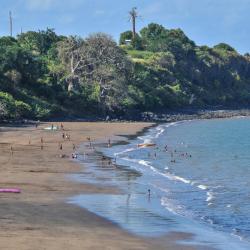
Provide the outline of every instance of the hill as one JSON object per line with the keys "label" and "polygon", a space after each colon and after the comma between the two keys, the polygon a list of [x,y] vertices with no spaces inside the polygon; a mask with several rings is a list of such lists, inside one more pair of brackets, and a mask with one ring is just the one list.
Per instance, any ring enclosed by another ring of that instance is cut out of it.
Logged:
{"label": "hill", "polygon": [[[37,32],[31,31],[21,34],[15,38],[5,37],[0,37],[0,119],[17,119],[21,118],[44,119],[55,117],[71,116],[76,117],[104,117],[108,115],[112,117],[125,117],[147,111],[158,112],[166,112],[171,110],[192,108],[197,109],[235,107],[248,107],[250,103],[250,54],[242,55],[229,45],[222,43],[210,48],[206,46],[198,46],[186,36],[181,29],[167,29],[160,25],[153,23],[142,29],[135,39],[132,39],[132,33],[128,31],[121,34],[120,46],[108,35],[100,33],[93,34],[86,38],[58,36],[52,29]],[[129,45],[127,40],[133,40]]]}

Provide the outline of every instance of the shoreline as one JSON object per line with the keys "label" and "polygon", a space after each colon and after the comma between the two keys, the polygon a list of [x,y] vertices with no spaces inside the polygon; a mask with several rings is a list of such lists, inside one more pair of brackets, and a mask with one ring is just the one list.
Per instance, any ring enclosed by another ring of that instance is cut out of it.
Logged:
{"label": "shoreline", "polygon": [[[113,158],[115,157],[109,156],[112,154],[106,154],[104,150],[104,153],[102,150],[108,147],[101,142],[99,142],[97,141],[95,145],[99,148],[92,153],[92,154],[97,156],[97,159],[91,160],[91,161],[97,163],[94,165],[98,166],[98,161],[100,167],[101,158],[103,154],[106,158],[106,161],[110,161],[108,160],[111,159],[111,163]],[[147,133],[147,131],[151,128],[153,128],[162,124],[155,124],[151,126],[144,129],[144,130],[132,135],[126,135],[124,139],[123,137],[123,140],[116,141],[113,146],[125,145],[130,143],[130,140],[132,140],[143,134]],[[188,237],[187,241],[185,241],[188,245],[189,240],[195,237],[196,235],[196,233],[191,233],[191,231],[187,231],[186,229],[185,233],[187,233],[189,237]],[[118,168],[120,171],[120,168],[123,169],[125,168],[125,170],[130,171],[130,170],[126,165],[120,164],[116,165],[116,161],[115,160],[116,169]],[[159,235],[160,236],[152,236],[152,239],[158,239],[162,240],[163,239],[169,235],[169,230],[168,233],[163,237]],[[97,212],[101,217],[106,218],[109,220],[113,221],[117,221],[112,219],[110,219],[109,216],[105,216],[105,214],[103,215]],[[226,237],[228,237],[227,234],[223,231],[217,231],[223,235],[225,233]],[[100,169],[107,167],[109,167],[104,163]],[[198,244],[199,246],[199,242],[195,241],[192,241],[194,245]],[[116,185],[119,189],[120,186],[118,180],[118,184],[116,181]],[[125,227],[121,225],[123,224],[122,223],[118,223],[123,229]],[[206,246],[202,246],[201,249],[209,249],[204,247]],[[90,207],[90,211],[95,211],[95,209],[91,209]],[[131,172],[136,171],[138,170],[132,170],[131,168]],[[118,193],[119,196],[121,194],[123,195],[124,193]],[[83,182],[87,179],[89,178],[84,178]],[[85,207],[89,208],[89,205],[87,205]],[[83,160],[82,164],[86,163]],[[124,229],[127,230],[130,232],[132,230]],[[230,119],[232,117],[230,117],[226,119]],[[170,235],[172,231],[170,229]],[[179,240],[183,240],[181,237]],[[113,222],[116,224],[117,224],[117,222]],[[198,119],[201,120],[205,120],[203,119]],[[84,198],[84,195],[81,196]],[[112,171],[116,171],[115,169]],[[102,186],[102,184],[98,183]],[[101,200],[104,198],[100,198]],[[93,170],[94,172],[96,171],[94,170]],[[116,194],[114,195],[117,195],[117,192]],[[87,204],[89,204],[88,201]],[[80,206],[81,205],[77,204],[78,205]],[[178,231],[178,230],[179,229],[175,230]],[[138,234],[136,233],[135,233],[136,235]],[[126,190],[125,192],[126,195]],[[82,206],[83,207],[84,207],[84,205]]]}
{"label": "shoreline", "polygon": [[[164,123],[180,121],[186,120],[203,119],[216,119],[231,118],[239,116],[239,117],[243,116],[244,117],[250,116],[250,108],[228,109],[220,109],[212,108],[210,109],[197,109],[175,110],[170,110],[166,112],[140,112],[136,115],[132,115],[117,117],[116,116],[112,117],[108,116],[106,117],[102,116],[98,116],[82,118],[78,117],[61,117],[55,118],[52,117],[49,119],[41,121],[41,123],[64,123],[68,122],[70,123],[74,122],[78,123],[83,122],[87,123],[91,122],[104,123],[146,123]],[[18,125],[24,126],[22,125],[30,126],[34,125],[38,122],[35,120],[31,120],[23,118],[19,120],[0,120],[0,126],[7,126],[14,127]]]}
{"label": "shoreline", "polygon": [[[44,123],[37,128],[29,126],[9,127],[1,128],[0,132],[1,138],[0,148],[1,152],[0,158],[1,170],[0,182],[2,188],[13,187],[21,188],[21,194],[0,194],[2,204],[0,208],[1,215],[0,246],[4,249],[17,249],[21,250],[32,249],[49,249],[53,250],[62,249],[103,249],[103,245],[110,249],[199,249],[194,247],[179,245],[169,239],[161,241],[149,240],[135,236],[125,231],[108,221],[82,208],[66,203],[65,198],[84,193],[94,193],[117,192],[113,187],[100,187],[88,184],[74,182],[65,177],[73,173],[83,173],[80,164],[57,156],[62,153],[70,155],[72,151],[72,141],[77,145],[86,141],[86,136],[92,136],[93,140],[112,138],[112,140],[121,138],[115,134],[131,135],[152,124],[146,123],[64,123],[65,128],[71,135],[71,142],[61,140],[61,131],[51,132],[42,129],[50,124]],[[40,150],[40,139],[42,135],[44,142],[44,148]],[[9,146],[13,145],[13,156],[10,156]],[[58,150],[58,143],[63,143],[63,150]],[[179,238],[178,233],[174,238]]]}

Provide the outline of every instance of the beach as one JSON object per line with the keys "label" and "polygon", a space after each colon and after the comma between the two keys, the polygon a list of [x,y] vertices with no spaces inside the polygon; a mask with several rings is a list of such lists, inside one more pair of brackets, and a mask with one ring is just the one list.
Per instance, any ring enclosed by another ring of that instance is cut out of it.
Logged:
{"label": "beach", "polygon": [[[121,229],[116,225],[82,208],[65,202],[68,197],[80,194],[105,193],[116,193],[120,191],[115,188],[75,182],[68,178],[69,174],[83,173],[82,166],[70,158],[74,143],[77,147],[84,142],[88,141],[87,136],[93,141],[97,140],[107,142],[109,138],[113,141],[122,139],[118,135],[129,135],[134,134],[153,124],[149,123],[93,123],[69,122],[63,124],[65,130],[50,131],[43,128],[50,127],[52,123],[42,123],[37,128],[33,125],[21,126],[1,126],[0,131],[0,159],[1,173],[0,178],[1,188],[21,188],[21,194],[0,193],[1,200],[0,213],[1,226],[0,233],[0,249],[36,250],[41,249],[127,249],[199,249],[190,246],[176,245],[175,240],[189,238],[188,234],[174,232],[161,239],[147,239],[133,235]],[[62,139],[62,133],[70,134],[70,140]],[[52,125],[60,127],[60,122]],[[62,143],[62,150],[59,148]]]}

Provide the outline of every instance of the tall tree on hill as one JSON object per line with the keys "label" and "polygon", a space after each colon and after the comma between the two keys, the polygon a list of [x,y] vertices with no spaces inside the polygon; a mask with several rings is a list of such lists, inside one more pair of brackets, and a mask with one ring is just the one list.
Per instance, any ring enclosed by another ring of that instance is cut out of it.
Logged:
{"label": "tall tree on hill", "polygon": [[129,14],[130,20],[132,23],[132,27],[133,39],[135,39],[136,35],[136,20],[139,16],[137,10],[136,6],[135,8],[134,6],[130,12],[129,10]]}

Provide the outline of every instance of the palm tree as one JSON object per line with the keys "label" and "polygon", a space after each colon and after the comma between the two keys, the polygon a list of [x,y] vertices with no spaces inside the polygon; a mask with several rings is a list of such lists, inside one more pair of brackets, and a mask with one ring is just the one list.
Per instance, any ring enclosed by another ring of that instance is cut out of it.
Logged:
{"label": "palm tree", "polygon": [[135,8],[134,6],[130,12],[129,10],[129,14],[130,20],[132,23],[132,27],[133,39],[135,39],[136,33],[136,20],[139,16],[137,10],[136,6]]}

